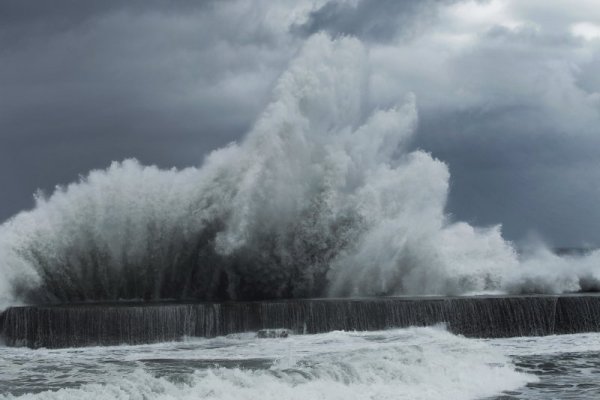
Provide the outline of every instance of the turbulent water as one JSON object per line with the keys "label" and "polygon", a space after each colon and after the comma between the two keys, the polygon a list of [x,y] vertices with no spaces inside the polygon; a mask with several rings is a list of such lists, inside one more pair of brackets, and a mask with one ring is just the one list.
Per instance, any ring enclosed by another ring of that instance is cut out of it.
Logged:
{"label": "turbulent water", "polygon": [[276,85],[271,101],[243,140],[211,153],[200,166],[181,170],[162,170],[130,160],[113,163],[108,169],[92,171],[78,182],[58,189],[48,197],[39,194],[35,208],[19,214],[0,226],[0,306],[29,302],[172,298],[222,300],[396,294],[458,294],[470,292],[560,292],[598,289],[600,251],[583,258],[560,258],[542,249],[530,260],[519,260],[513,246],[502,238],[499,226],[479,228],[451,220],[444,212],[449,186],[449,167],[426,152],[410,147],[417,123],[416,100],[410,95],[397,106],[371,111],[366,108],[370,79],[367,53],[359,41],[352,38],[329,39],[325,34],[311,37]]}
{"label": "turbulent water", "polygon": [[600,333],[506,339],[468,339],[450,334],[442,326],[370,332],[335,332],[270,339],[259,339],[252,333],[207,339],[189,339],[184,342],[137,346],[97,347],[54,350],[32,350],[20,348],[3,348],[0,364],[0,398],[45,399],[270,399],[456,399],[594,399],[600,397],[600,386],[595,378],[600,371]]}

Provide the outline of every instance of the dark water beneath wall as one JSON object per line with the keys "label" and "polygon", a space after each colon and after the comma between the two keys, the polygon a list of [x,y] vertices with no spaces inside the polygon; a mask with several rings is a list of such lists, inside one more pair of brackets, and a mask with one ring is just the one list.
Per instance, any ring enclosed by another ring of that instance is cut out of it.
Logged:
{"label": "dark water beneath wall", "polygon": [[7,345],[50,348],[99,345],[151,343],[178,340],[185,336],[210,337],[273,328],[286,328],[298,333],[317,333],[337,330],[354,331],[365,331],[414,326],[428,326],[445,322],[450,332],[471,337],[500,337],[527,336],[600,331],[600,295],[573,295],[569,296],[494,296],[342,299],[321,299],[236,303],[88,305],[37,306],[8,308],[2,315],[2,335]]}

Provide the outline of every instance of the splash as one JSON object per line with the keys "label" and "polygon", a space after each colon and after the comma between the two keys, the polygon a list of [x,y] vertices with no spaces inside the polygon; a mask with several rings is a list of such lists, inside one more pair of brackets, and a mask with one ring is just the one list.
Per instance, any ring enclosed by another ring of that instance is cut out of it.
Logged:
{"label": "splash", "polygon": [[588,254],[559,256],[551,251],[545,245],[537,245],[530,253],[522,256],[519,269],[508,274],[505,279],[505,290],[510,293],[523,293],[528,294],[541,293],[556,294],[574,292],[600,292],[600,250],[593,251]]}
{"label": "splash", "polygon": [[311,37],[278,82],[271,101],[244,140],[211,153],[199,168],[163,170],[131,160],[113,163],[108,169],[93,171],[78,182],[59,188],[49,197],[38,196],[34,210],[20,213],[0,227],[0,293],[4,293],[4,303],[27,302],[186,298],[215,300],[293,297],[411,294],[455,294],[506,289],[520,291],[524,286],[518,279],[519,262],[514,248],[501,237],[500,227],[476,228],[463,222],[453,223],[444,213],[449,184],[448,166],[423,151],[409,151],[417,122],[415,99],[410,95],[402,105],[367,114],[363,101],[367,98],[369,75],[366,51],[359,41],[350,37],[332,40],[323,34]]}

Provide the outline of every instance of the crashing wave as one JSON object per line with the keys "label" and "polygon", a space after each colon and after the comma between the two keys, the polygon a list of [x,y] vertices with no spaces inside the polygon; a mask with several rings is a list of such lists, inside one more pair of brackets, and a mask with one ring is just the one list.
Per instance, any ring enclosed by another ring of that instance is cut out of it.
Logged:
{"label": "crashing wave", "polygon": [[518,278],[519,262],[513,246],[502,238],[499,226],[478,229],[463,222],[453,223],[444,212],[450,183],[447,165],[421,150],[409,150],[417,122],[415,99],[410,95],[403,105],[367,114],[364,102],[367,97],[369,77],[366,49],[354,38],[331,39],[321,33],[309,39],[276,86],[272,101],[243,140],[211,153],[199,168],[162,170],[130,160],[113,163],[108,169],[93,171],[78,182],[57,189],[50,197],[38,196],[35,209],[18,214],[0,227],[0,293],[5,293],[4,301],[71,301],[180,298],[197,299],[261,299],[291,297],[411,294],[451,294],[508,289],[515,291],[525,290]]}

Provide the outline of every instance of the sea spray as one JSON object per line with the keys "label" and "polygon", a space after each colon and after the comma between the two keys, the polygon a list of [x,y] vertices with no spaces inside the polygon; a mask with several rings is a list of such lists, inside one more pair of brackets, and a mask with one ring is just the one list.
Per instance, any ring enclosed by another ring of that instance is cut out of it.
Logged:
{"label": "sea spray", "polygon": [[[310,38],[275,86],[273,98],[244,139],[208,155],[201,166],[178,170],[163,170],[131,160],[115,162],[105,170],[94,170],[75,183],[57,189],[49,197],[38,195],[34,209],[20,213],[0,227],[0,306],[20,302],[60,302],[132,299],[160,299],[235,300],[327,296],[415,294],[450,294],[505,290],[518,291],[533,287],[519,277],[521,268],[514,248],[501,237],[500,227],[475,228],[463,222],[453,223],[445,213],[449,182],[448,166],[422,150],[410,150],[417,123],[416,100],[411,94],[400,105],[368,114],[366,104],[369,80],[368,55],[358,40],[346,37],[333,40],[321,33]],[[578,290],[577,284],[551,286],[553,291]],[[532,290],[547,290],[546,284]]]}

